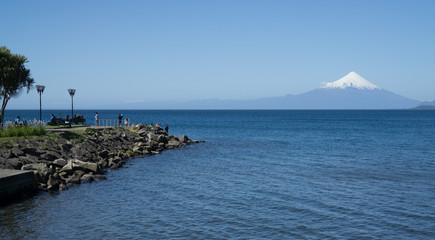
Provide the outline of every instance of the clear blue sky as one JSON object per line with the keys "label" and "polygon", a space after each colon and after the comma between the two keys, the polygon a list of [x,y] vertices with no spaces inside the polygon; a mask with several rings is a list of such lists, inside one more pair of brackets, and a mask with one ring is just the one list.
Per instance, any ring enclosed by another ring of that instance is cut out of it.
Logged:
{"label": "clear blue sky", "polygon": [[[321,86],[321,82],[333,82],[353,70],[380,87],[417,100],[435,100],[435,1],[413,0],[406,1],[394,0],[292,1],[232,1],[144,1],[30,1],[17,0],[1,2],[0,27],[0,45],[8,47],[12,52],[26,55],[29,60],[28,66],[37,84],[47,85],[43,97],[43,104],[46,109],[66,109],[71,106],[67,88],[77,88],[74,104],[76,109],[99,108],[109,108],[113,104],[146,101],[183,100],[218,98],[227,99],[251,99],[302,93]],[[39,97],[34,90],[11,100],[7,108],[39,109]]]}

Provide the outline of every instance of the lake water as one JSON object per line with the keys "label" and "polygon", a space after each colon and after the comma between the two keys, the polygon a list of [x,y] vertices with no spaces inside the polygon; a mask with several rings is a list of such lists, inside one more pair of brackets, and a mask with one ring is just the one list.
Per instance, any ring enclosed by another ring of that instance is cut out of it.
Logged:
{"label": "lake water", "polygon": [[[163,111],[109,110],[100,112],[101,118],[114,119],[121,112],[133,122],[170,124],[169,134],[186,135],[193,139],[207,141],[180,149],[166,151],[158,155],[130,160],[125,167],[107,174],[108,180],[79,185],[59,193],[42,193],[30,199],[0,208],[0,239],[435,239],[435,111]],[[6,119],[13,120],[18,114],[27,119],[39,118],[39,111],[7,111]],[[77,111],[92,123],[95,111]],[[52,112],[67,115],[69,111],[51,111],[42,112],[47,119]]]}

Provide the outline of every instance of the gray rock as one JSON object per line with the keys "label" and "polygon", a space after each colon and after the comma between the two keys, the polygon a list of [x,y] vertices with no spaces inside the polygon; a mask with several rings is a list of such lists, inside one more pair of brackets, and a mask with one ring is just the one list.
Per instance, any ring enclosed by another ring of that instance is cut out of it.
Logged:
{"label": "gray rock", "polygon": [[178,147],[181,145],[181,142],[177,140],[176,139],[175,137],[174,139],[172,139],[168,142],[166,146],[168,147],[166,148],[170,148],[170,149]]}
{"label": "gray rock", "polygon": [[61,158],[61,155],[58,153],[53,151],[50,151],[46,152],[47,153],[41,155],[41,158],[45,159],[49,161],[53,161],[59,158]]}
{"label": "gray rock", "polygon": [[162,143],[168,143],[168,139],[167,136],[163,135],[158,135],[157,142]]}
{"label": "gray rock", "polygon": [[62,179],[63,181],[67,181],[66,180],[69,176],[67,172],[60,172],[59,175],[60,179]]}
{"label": "gray rock", "polygon": [[72,146],[69,144],[60,144],[60,148],[62,152],[66,153],[70,152],[70,150]]}
{"label": "gray rock", "polygon": [[3,169],[14,169],[14,168],[10,163],[10,159],[6,159],[2,157],[0,157],[0,168]]}
{"label": "gray rock", "polygon": [[60,191],[67,190],[68,189],[67,185],[63,184],[65,183],[60,183],[59,188]]}
{"label": "gray rock", "polygon": [[84,173],[80,171],[75,171],[77,172],[74,172],[71,176],[66,179],[66,183],[69,184],[80,184],[81,182],[81,178],[84,174]]}
{"label": "gray rock", "polygon": [[88,183],[94,181],[93,175],[91,174],[85,174],[80,178],[80,182],[83,183]]}
{"label": "gray rock", "polygon": [[98,165],[101,166],[99,167],[103,169],[108,167],[108,160],[104,159],[100,159],[98,163]]}
{"label": "gray rock", "polygon": [[65,172],[69,174],[72,174],[74,171],[72,160],[69,160],[66,165],[64,165],[60,171],[61,172]]}
{"label": "gray rock", "polygon": [[60,182],[61,184],[60,180],[52,175],[49,175],[47,183],[47,190],[58,190],[59,188]]}
{"label": "gray rock", "polygon": [[178,137],[179,141],[183,143],[187,143],[189,139],[185,134],[184,136],[180,136]]}
{"label": "gray rock", "polygon": [[23,164],[22,160],[18,158],[12,158],[7,160],[9,166],[8,168],[14,169],[18,170],[22,168]]}
{"label": "gray rock", "polygon": [[100,152],[99,155],[100,157],[104,158],[108,158],[109,154],[109,151],[108,150],[104,150]]}
{"label": "gray rock", "polygon": [[0,156],[7,159],[15,157],[11,152],[11,150],[7,149],[0,149]]}
{"label": "gray rock", "polygon": [[25,147],[27,148],[23,148],[22,151],[27,154],[29,155],[36,156],[40,156],[40,152],[39,154],[38,151],[35,147]]}
{"label": "gray rock", "polygon": [[22,166],[21,170],[35,170],[41,172],[48,172],[49,168],[48,168],[47,164],[43,163],[30,163],[32,164],[27,164]]}
{"label": "gray rock", "polygon": [[101,172],[100,168],[99,168],[97,163],[90,162],[86,162],[75,159],[71,160],[69,161],[71,161],[73,165],[73,169],[76,170],[82,170],[85,172],[90,172],[99,173]]}
{"label": "gray rock", "polygon": [[83,159],[85,155],[86,156],[88,154],[85,150],[78,147],[73,147],[72,149],[71,147],[71,152],[75,158]]}
{"label": "gray rock", "polygon": [[57,159],[53,161],[53,165],[57,166],[58,167],[63,168],[68,162],[64,159],[62,158],[58,158],[60,159]]}
{"label": "gray rock", "polygon": [[94,174],[93,176],[94,180],[105,180],[108,178],[106,176],[99,174]]}
{"label": "gray rock", "polygon": [[13,147],[11,150],[11,154],[12,152],[13,156],[19,157],[17,156],[24,156],[25,154],[23,151],[16,147]]}

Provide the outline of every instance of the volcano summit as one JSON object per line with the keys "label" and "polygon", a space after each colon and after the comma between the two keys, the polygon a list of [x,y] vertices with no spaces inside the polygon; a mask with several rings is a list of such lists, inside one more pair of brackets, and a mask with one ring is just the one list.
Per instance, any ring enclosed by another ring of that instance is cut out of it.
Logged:
{"label": "volcano summit", "polygon": [[335,82],[327,83],[326,84],[323,88],[332,89],[336,88],[343,89],[351,87],[363,90],[369,90],[380,89],[380,88],[365,79],[358,74],[354,72],[350,72],[350,73]]}

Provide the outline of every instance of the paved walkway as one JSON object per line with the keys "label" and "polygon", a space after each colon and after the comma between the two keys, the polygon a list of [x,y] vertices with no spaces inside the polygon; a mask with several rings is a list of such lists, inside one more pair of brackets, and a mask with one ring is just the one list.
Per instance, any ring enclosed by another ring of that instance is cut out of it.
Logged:
{"label": "paved walkway", "polygon": [[81,127],[74,127],[56,128],[46,128],[46,131],[51,132],[65,132],[69,131],[86,130],[88,128],[100,129],[109,128],[115,128],[112,126],[89,126],[83,127],[79,126]]}

